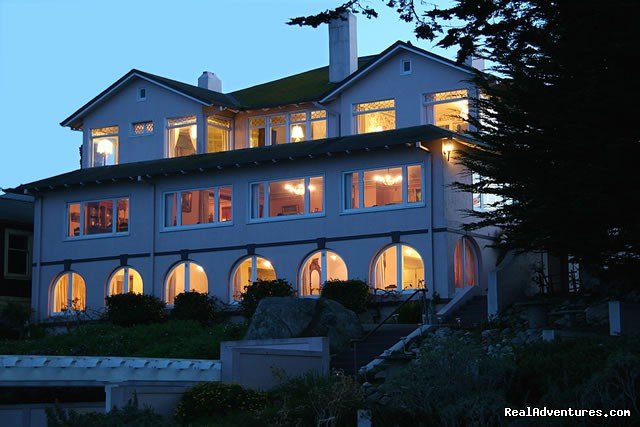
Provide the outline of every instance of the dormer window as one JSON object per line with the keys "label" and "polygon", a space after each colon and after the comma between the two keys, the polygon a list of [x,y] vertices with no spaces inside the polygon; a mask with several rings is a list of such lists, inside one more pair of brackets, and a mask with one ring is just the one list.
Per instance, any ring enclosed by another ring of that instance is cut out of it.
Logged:
{"label": "dormer window", "polygon": [[395,100],[393,99],[379,101],[355,104],[353,112],[355,121],[355,126],[356,134],[362,134],[396,129]]}
{"label": "dormer window", "polygon": [[412,70],[411,61],[407,59],[405,59],[401,61],[401,74],[404,75],[411,74]]}
{"label": "dormer window", "polygon": [[168,157],[178,157],[192,155],[196,154],[197,150],[197,120],[195,115],[169,119],[167,121]]}
{"label": "dormer window", "polygon": [[118,163],[118,134],[119,130],[118,126],[112,126],[108,127],[91,129],[92,164],[93,167],[114,165]]}
{"label": "dormer window", "polygon": [[425,95],[425,99],[427,123],[432,124],[456,132],[464,132],[468,131],[468,122],[469,106],[466,89],[442,92],[438,92]]}
{"label": "dormer window", "polygon": [[137,95],[137,101],[145,101],[146,99],[146,88],[138,88]]}

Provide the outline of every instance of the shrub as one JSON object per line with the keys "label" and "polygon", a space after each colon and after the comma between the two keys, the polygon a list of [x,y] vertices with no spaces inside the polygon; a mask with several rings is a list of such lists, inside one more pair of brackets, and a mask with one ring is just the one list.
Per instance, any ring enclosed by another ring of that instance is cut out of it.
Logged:
{"label": "shrub", "polygon": [[174,307],[171,312],[171,317],[180,320],[195,320],[204,325],[210,324],[214,320],[215,314],[215,306],[213,298],[209,297],[208,294],[192,291],[178,294],[175,298]]}
{"label": "shrub", "polygon": [[360,314],[365,311],[370,300],[370,288],[364,281],[353,279],[348,280],[330,280],[325,283],[321,292],[321,296],[338,302],[348,309]]}
{"label": "shrub", "polygon": [[124,326],[130,326],[140,324],[147,324],[160,322],[166,319],[165,310],[167,305],[161,300],[155,296],[130,293],[123,294],[113,295],[106,298],[106,319],[117,325]]}
{"label": "shrub", "polygon": [[[423,301],[409,301],[399,308],[397,313],[398,317],[397,322],[403,324],[413,324],[422,323],[423,305]],[[430,303],[426,300],[426,304]]]}
{"label": "shrub", "polygon": [[177,405],[175,411],[176,417],[179,421],[183,422],[196,420],[200,418],[214,416],[224,416],[236,412],[247,412],[256,413],[264,408],[267,402],[267,395],[264,393],[244,388],[236,384],[228,384],[217,382],[206,382],[197,385],[186,391]]}
{"label": "shrub", "polygon": [[241,300],[240,304],[246,317],[252,317],[260,301],[261,300],[267,297],[282,297],[295,296],[295,291],[289,282],[283,279],[278,279],[274,280],[260,280],[247,287],[241,295]]}
{"label": "shrub", "polygon": [[26,325],[31,315],[31,309],[26,305],[12,302],[8,302],[4,307],[0,309],[0,338],[21,338],[25,330]]}

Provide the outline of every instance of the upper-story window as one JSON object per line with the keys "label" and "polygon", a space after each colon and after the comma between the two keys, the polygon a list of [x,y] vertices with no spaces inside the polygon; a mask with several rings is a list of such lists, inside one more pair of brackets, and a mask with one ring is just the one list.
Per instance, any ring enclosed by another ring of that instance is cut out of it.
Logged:
{"label": "upper-story window", "polygon": [[364,103],[354,104],[354,109],[353,111],[355,123],[355,129],[357,134],[369,133],[396,129],[395,99],[386,100]]}
{"label": "upper-story window", "polygon": [[255,183],[251,185],[251,218],[255,220],[270,218],[284,217],[302,215],[318,215],[324,213],[324,180],[322,176],[314,176],[295,179],[283,180]]}
{"label": "upper-story window", "polygon": [[119,126],[111,126],[109,127],[97,128],[91,129],[92,167],[101,166],[114,165],[118,163],[118,140]]}
{"label": "upper-story window", "polygon": [[249,147],[262,147],[268,145],[276,145],[288,142],[296,142],[326,138],[327,134],[327,114],[325,110],[308,111],[297,112],[267,116],[262,116],[249,118]]}
{"label": "upper-story window", "polygon": [[[472,205],[474,211],[488,211],[496,209],[495,204],[503,200],[501,196],[495,194],[487,193],[473,193],[472,198]],[[472,173],[472,183],[477,184],[481,180],[481,176],[476,173]],[[496,185],[494,183],[488,186],[489,188]]]}
{"label": "upper-story window", "polygon": [[195,227],[220,223],[226,223],[232,221],[232,191],[231,187],[218,187],[212,188],[165,193],[164,198],[164,228],[167,229],[177,227]]}
{"label": "upper-story window", "polygon": [[140,136],[145,135],[149,135],[153,133],[154,126],[153,125],[153,121],[145,121],[141,122],[136,122],[132,123],[132,131],[133,135]]}
{"label": "upper-story window", "polygon": [[207,116],[207,153],[221,152],[231,150],[231,145],[232,123],[230,119],[216,116]]}
{"label": "upper-story window", "polygon": [[466,132],[468,129],[468,122],[469,106],[466,89],[433,93],[425,95],[425,101],[427,117],[427,123],[435,125],[456,132]]}
{"label": "upper-story window", "polygon": [[28,231],[22,230],[6,229],[4,237],[4,278],[27,279],[31,276],[31,255],[32,233]]}
{"label": "upper-story window", "polygon": [[67,237],[71,238],[85,236],[107,234],[120,234],[129,232],[129,198],[112,199],[72,203],[67,204]]}
{"label": "upper-story window", "polygon": [[197,150],[197,132],[196,115],[177,118],[172,118],[167,120],[168,144],[168,157],[178,157],[196,154]]}
{"label": "upper-story window", "polygon": [[391,207],[406,207],[423,203],[423,178],[422,165],[408,165],[382,169],[354,171],[344,174],[344,210],[372,209]]}

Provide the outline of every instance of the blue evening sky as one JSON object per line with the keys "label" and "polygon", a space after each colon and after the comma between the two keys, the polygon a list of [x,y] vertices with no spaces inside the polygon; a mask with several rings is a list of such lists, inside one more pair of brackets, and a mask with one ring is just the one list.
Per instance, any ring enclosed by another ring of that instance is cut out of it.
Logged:
{"label": "blue evening sky", "polygon": [[[232,1],[200,0],[167,1],[163,0],[94,1],[81,0],[0,0],[0,148],[0,187],[7,188],[77,169],[79,157],[78,148],[82,141],[81,133],[60,127],[58,123],[131,69],[135,68],[196,85],[198,76],[205,70],[215,72],[223,81],[223,91],[227,92],[326,65],[328,61],[328,38],[326,26],[311,28],[284,25],[288,18],[309,14],[337,5],[340,0],[236,0]],[[383,6],[384,2],[371,0],[369,4],[377,8],[381,15],[377,20],[368,20],[358,14],[358,55],[377,54],[397,40],[410,40],[413,44],[451,58],[455,58],[455,51],[434,49],[431,43],[415,40],[411,25],[401,22],[395,13]]]}

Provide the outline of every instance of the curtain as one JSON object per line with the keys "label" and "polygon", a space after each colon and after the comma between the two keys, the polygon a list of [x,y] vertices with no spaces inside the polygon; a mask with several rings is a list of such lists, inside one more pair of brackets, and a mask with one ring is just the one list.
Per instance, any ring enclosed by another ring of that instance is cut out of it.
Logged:
{"label": "curtain", "polygon": [[463,287],[463,276],[462,253],[462,238],[456,244],[454,251],[454,284],[456,289]]}
{"label": "curtain", "polygon": [[464,240],[465,252],[465,263],[464,267],[465,273],[465,286],[472,286],[476,285],[476,273],[477,269],[476,260],[475,254],[473,250],[472,245],[468,240]]}
{"label": "curtain", "polygon": [[86,290],[85,283],[81,276],[75,273],[72,273],[72,308],[75,310],[85,310],[86,306]]}
{"label": "curtain", "polygon": [[67,304],[68,280],[69,273],[64,273],[57,281],[54,288],[53,303],[53,312],[62,312],[62,310],[66,308]]}

